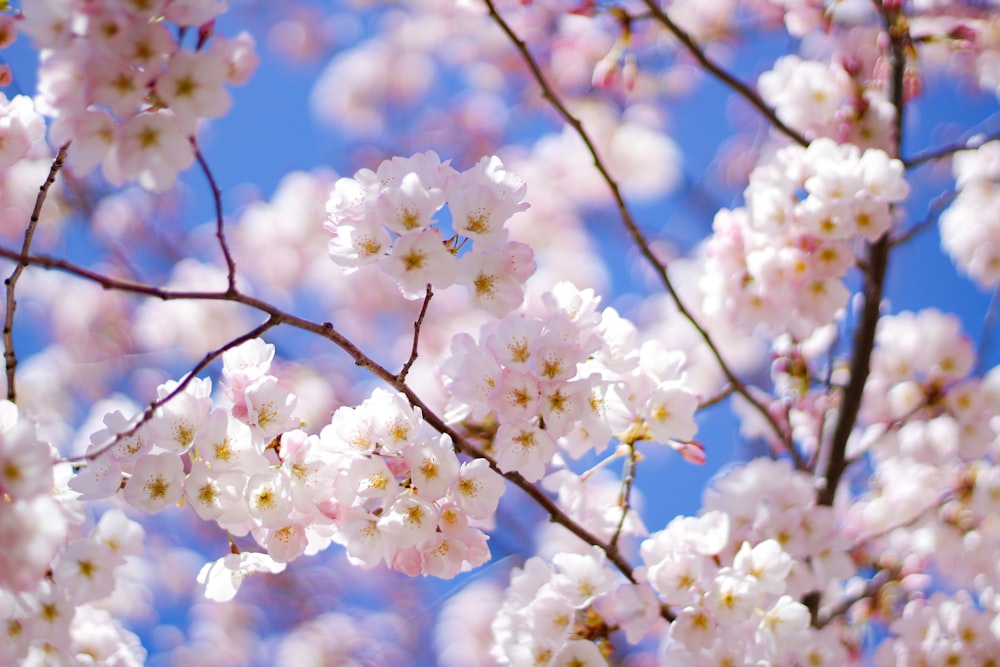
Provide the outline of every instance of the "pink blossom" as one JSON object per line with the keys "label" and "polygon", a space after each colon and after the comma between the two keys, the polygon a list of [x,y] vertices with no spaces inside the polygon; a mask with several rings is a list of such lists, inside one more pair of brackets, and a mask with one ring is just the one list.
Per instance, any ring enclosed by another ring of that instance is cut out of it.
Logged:
{"label": "pink blossom", "polygon": [[182,495],[184,476],[183,465],[179,456],[174,453],[165,452],[160,454],[145,454],[137,460],[134,470],[125,487],[124,498],[128,503],[151,514],[157,513],[180,500]]}
{"label": "pink blossom", "polygon": [[262,572],[274,574],[285,570],[285,563],[277,563],[264,553],[243,552],[238,554],[229,554],[211,563],[207,563],[200,571],[198,575],[198,582],[205,585],[205,598],[219,602],[224,602],[232,599],[241,586],[246,577]]}
{"label": "pink blossom", "polygon": [[231,104],[230,98],[224,87],[228,73],[227,64],[219,52],[213,50],[194,52],[181,50],[173,54],[167,64],[165,73],[156,80],[156,93],[175,114],[180,124],[193,134],[198,118],[214,118],[222,116],[227,112]]}
{"label": "pink blossom", "polygon": [[104,162],[104,173],[111,182],[118,185],[134,178],[145,188],[155,192],[162,192],[174,187],[178,172],[187,169],[194,161],[194,152],[176,116],[167,110],[137,114],[121,126],[116,142]]}

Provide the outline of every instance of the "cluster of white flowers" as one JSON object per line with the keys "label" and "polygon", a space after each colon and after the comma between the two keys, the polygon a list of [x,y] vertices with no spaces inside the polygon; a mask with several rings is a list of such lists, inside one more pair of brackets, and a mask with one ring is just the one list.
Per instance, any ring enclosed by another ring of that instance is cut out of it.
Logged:
{"label": "cluster of white flowers", "polygon": [[[490,519],[504,490],[503,480],[483,459],[460,463],[447,436],[426,436],[421,415],[400,395],[377,388],[358,408],[340,407],[319,435],[306,435],[294,414],[297,398],[268,373],[275,349],[256,338],[223,354],[227,407],[213,407],[209,381],[194,380],[157,410],[153,418],[128,435],[136,423],[116,411],[104,417],[107,428],[92,435],[92,462],[69,484],[87,500],[111,497],[123,487],[124,501],[152,514],[184,501],[204,520],[213,521],[234,536],[252,535],[266,553],[233,553],[205,567],[199,577],[212,599],[231,599],[245,575],[260,571],[277,572],[300,555],[317,553],[334,541],[345,545],[351,562],[370,568],[382,562],[411,575],[423,573],[447,578],[489,560],[485,534],[471,523]],[[161,398],[176,390],[176,382],[160,386]]]}
{"label": "cluster of white flowers", "polygon": [[1000,283],[1000,141],[991,141],[974,150],[958,152],[953,159],[953,169],[958,193],[955,199],[940,217],[940,228],[942,245],[959,267],[985,288],[991,288]]}
{"label": "cluster of white flowers", "polygon": [[771,70],[759,76],[758,87],[761,95],[785,124],[801,132],[808,138],[827,137],[864,148],[886,148],[891,145],[895,108],[887,98],[883,88],[876,86],[859,89],[859,83],[841,64],[802,59],[794,54],[778,58]]}
{"label": "cluster of white flowers", "polygon": [[[115,570],[125,562],[125,557],[141,553],[143,529],[117,509],[105,512],[98,523],[87,531],[84,510],[65,486],[69,464],[54,467],[55,449],[38,438],[35,424],[21,416],[14,404],[6,400],[0,403],[0,543],[4,544],[0,557],[0,664],[41,664],[44,660],[63,661],[44,664],[65,664],[88,659],[128,667],[140,665],[146,654],[133,634],[125,630],[105,612],[92,606],[114,593],[116,585]],[[102,627],[100,632],[93,632],[94,625]]]}
{"label": "cluster of white flowers", "polygon": [[[189,139],[195,132],[199,119],[220,117],[228,111],[231,101],[223,85],[244,83],[258,63],[251,38],[245,34],[231,41],[211,34],[211,22],[227,8],[221,0],[166,0],[162,2],[89,2],[82,0],[60,0],[53,2],[25,2],[21,27],[43,52],[37,98],[40,110],[55,119],[51,137],[57,145],[72,141],[75,146],[69,157],[69,165],[81,176],[101,163],[105,177],[117,186],[134,179],[151,191],[163,191],[173,187],[178,172],[191,166],[195,156]],[[201,27],[195,49],[182,49],[183,28]],[[177,38],[168,26],[172,23],[181,29]]]}
{"label": "cluster of white flowers", "polygon": [[876,553],[883,546],[890,553],[908,553],[907,573],[915,575],[934,564],[935,572],[950,583],[980,592],[1000,586],[1000,573],[993,555],[1000,546],[1000,467],[1000,424],[994,417],[1000,410],[1000,366],[981,376],[971,376],[976,354],[957,317],[929,309],[914,313],[906,312],[880,319],[861,418],[869,424],[857,442],[858,453],[867,451],[872,467],[871,491],[856,500],[845,519],[852,532],[877,537],[869,547]]}
{"label": "cluster of white flowers", "polygon": [[846,663],[846,649],[835,631],[818,631],[810,626],[810,611],[799,601],[807,592],[828,593],[840,592],[844,579],[855,571],[846,551],[846,539],[839,533],[831,508],[817,506],[812,482],[808,474],[793,471],[787,462],[757,459],[723,477],[706,493],[703,513],[697,517],[679,517],[643,542],[639,551],[646,566],[640,573],[664,602],[677,612],[664,648],[665,655],[681,664],[719,664],[752,665],[764,660],[771,664],[798,664],[837,665]]}
{"label": "cluster of white flowers", "polygon": [[552,566],[535,556],[513,572],[506,597],[492,624],[494,642],[491,653],[501,664],[561,667],[603,667],[607,665],[606,654],[609,628],[616,625],[626,631],[629,640],[635,644],[658,622],[659,606],[648,588],[620,582],[618,577],[606,566],[604,553],[595,546],[584,553],[561,553],[554,556]]}
{"label": "cluster of white flowers", "polygon": [[714,233],[708,244],[709,259],[702,284],[708,312],[718,313],[749,329],[763,323],[774,333],[788,332],[799,341],[821,326],[830,323],[838,311],[846,305],[849,293],[842,280],[848,269],[857,262],[853,243],[859,239],[875,241],[890,229],[893,221],[891,204],[905,199],[909,190],[900,161],[875,148],[861,152],[858,148],[821,137],[805,148],[795,145],[780,149],[771,159],[755,167],[745,192],[746,208],[719,211],[714,221]]}
{"label": "cluster of white flowers", "polygon": [[[458,172],[431,151],[406,158],[397,157],[384,161],[375,172],[363,168],[352,178],[338,179],[327,205],[330,218],[326,228],[335,235],[330,242],[330,255],[334,261],[350,270],[376,263],[397,281],[404,296],[412,300],[423,296],[427,285],[439,290],[458,283],[467,286],[471,304],[501,318],[522,303],[525,281],[535,270],[533,255],[529,246],[508,240],[504,224],[513,214],[526,209],[524,181],[504,168],[498,157],[485,157],[467,171]],[[454,235],[445,240],[434,216],[447,202]],[[472,248],[463,248],[470,239]]]}
{"label": "cluster of white flowers", "polygon": [[563,282],[544,296],[547,317],[531,318],[516,313],[482,328],[478,342],[466,333],[453,338],[452,355],[441,368],[449,383],[453,408],[452,419],[492,420],[498,425],[491,449],[502,471],[517,471],[531,482],[542,478],[559,445],[576,459],[588,451],[602,451],[613,436],[629,444],[642,440],[652,440],[671,445],[690,460],[703,461],[701,446],[691,442],[698,428],[693,420],[698,398],[684,383],[684,354],[667,352],[654,343],[638,347],[635,327],[611,308],[598,313],[599,300],[591,290],[580,290]]}
{"label": "cluster of white flowers", "polygon": [[889,626],[892,636],[880,644],[874,655],[872,664],[879,667],[909,664],[968,665],[993,665],[1000,652],[1000,634],[992,594],[985,596],[978,603],[963,591],[951,596],[937,592],[928,598],[918,597],[906,603],[901,613]]}
{"label": "cluster of white flowers", "polygon": [[705,494],[703,513],[696,517],[678,517],[662,530],[652,533],[639,545],[643,566],[635,569],[635,585],[606,569],[604,552],[595,547],[575,553],[565,550],[552,555],[552,566],[536,556],[513,574],[506,597],[493,624],[493,655],[506,665],[604,665],[609,634],[620,629],[632,645],[662,627],[664,608],[674,616],[662,643],[660,661],[671,664],[803,664],[833,666],[848,663],[848,649],[839,627],[813,628],[810,610],[800,601],[812,592],[821,606],[838,602],[855,570],[847,551],[849,545],[830,508],[817,505],[810,475],[793,470],[787,462],[758,459],[729,472]]}

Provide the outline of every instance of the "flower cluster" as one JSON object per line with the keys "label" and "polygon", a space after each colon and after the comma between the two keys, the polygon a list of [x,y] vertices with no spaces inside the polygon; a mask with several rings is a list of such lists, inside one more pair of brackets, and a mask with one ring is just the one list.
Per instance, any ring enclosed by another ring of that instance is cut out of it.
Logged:
{"label": "flower cluster", "polygon": [[[886,148],[891,145],[895,110],[882,87],[855,80],[843,65],[803,59],[794,54],[777,59],[772,70],[762,74],[758,81],[759,92],[783,122],[810,138],[827,137],[864,148]],[[866,70],[856,64],[851,68],[855,73]]]}
{"label": "flower cluster", "polygon": [[872,468],[869,492],[855,501],[845,518],[851,532],[871,537],[870,551],[887,553],[886,566],[895,565],[893,553],[907,553],[903,573],[917,574],[933,564],[938,575],[953,584],[981,592],[1000,586],[1000,574],[992,554],[1000,547],[1000,522],[996,521],[1000,507],[1000,470],[995,463],[1000,459],[1000,425],[994,417],[1000,409],[1000,368],[994,368],[981,377],[969,375],[975,363],[975,352],[958,319],[930,308],[916,313],[906,312],[880,319],[862,416],[869,424],[858,441],[858,450],[867,452]]}
{"label": "flower cluster", "polygon": [[902,163],[876,148],[865,151],[821,137],[805,148],[795,145],[781,149],[769,160],[753,170],[745,194],[746,208],[720,211],[716,216],[708,249],[710,257],[702,283],[707,311],[727,314],[731,320],[749,329],[764,323],[773,333],[787,332],[800,341],[820,326],[830,323],[847,301],[849,293],[841,280],[856,260],[852,243],[859,239],[875,241],[892,228],[892,204],[902,200],[909,194]]}
{"label": "flower cluster", "polygon": [[535,556],[513,572],[506,597],[492,624],[494,643],[491,652],[500,664],[559,666],[602,667],[608,664],[605,657],[610,650],[609,635],[613,626],[625,630],[629,642],[636,643],[657,623],[659,607],[648,588],[624,583],[606,566],[604,553],[595,546],[584,553],[560,553],[554,557],[552,565]]}
{"label": "flower cluster", "polygon": [[33,151],[33,147],[41,143],[45,134],[45,125],[43,117],[37,112],[31,98],[19,94],[9,101],[5,95],[0,94],[0,170],[6,170],[23,158],[28,157]]}
{"label": "flower cluster", "polygon": [[950,596],[938,592],[928,598],[919,597],[906,603],[901,613],[889,626],[892,636],[880,644],[871,663],[877,667],[906,664],[987,665],[994,661],[1000,650],[1000,639],[996,627],[995,609],[991,609],[996,597],[991,593],[978,603],[963,592]]}
{"label": "flower cluster", "polygon": [[[52,137],[57,144],[74,143],[68,163],[81,176],[101,163],[105,177],[116,186],[135,179],[144,188],[159,192],[173,187],[178,172],[190,167],[195,157],[190,140],[200,119],[221,117],[229,110],[230,100],[224,84],[243,84],[258,62],[248,34],[230,41],[212,34],[213,20],[227,8],[220,0],[166,0],[146,3],[62,1],[24,3],[22,28],[44,53],[39,74],[39,109],[53,118]],[[195,48],[184,48],[181,42],[188,29],[197,27]]]}
{"label": "flower cluster", "polygon": [[487,536],[474,523],[491,518],[505,487],[502,479],[482,458],[460,463],[447,435],[432,437],[424,436],[420,412],[409,406],[401,395],[378,389],[357,408],[338,408],[331,423],[320,434],[319,441],[341,456],[340,473],[334,483],[334,500],[331,511],[340,527],[334,539],[345,545],[350,562],[369,568],[383,562],[409,575],[426,574],[447,578],[488,561]]}
{"label": "flower cluster", "polygon": [[[335,236],[330,242],[330,254],[334,261],[349,270],[375,263],[396,280],[404,296],[412,300],[424,296],[427,285],[439,290],[458,283],[467,286],[471,304],[501,318],[522,303],[525,281],[536,268],[530,247],[507,239],[505,223],[513,214],[528,207],[522,200],[527,187],[519,177],[507,171],[497,157],[484,158],[467,171],[458,172],[431,151],[406,158],[397,157],[384,161],[375,172],[362,168],[353,178],[338,179],[326,208],[330,216],[327,228]],[[454,234],[445,240],[434,216],[447,202]],[[472,248],[464,247],[469,240]]]}
{"label": "flower cluster", "polygon": [[192,379],[181,392],[175,382],[160,386],[160,399],[171,396],[146,423],[128,420],[117,410],[104,417],[107,428],[92,435],[91,462],[69,485],[90,501],[115,495],[124,484],[122,495],[126,503],[152,514],[184,501],[205,521],[213,521],[233,536],[251,535],[267,553],[233,553],[204,568],[199,576],[212,599],[231,599],[244,577],[258,571],[277,572],[299,555],[316,553],[335,541],[346,546],[350,561],[371,568],[383,561],[399,571],[448,577],[487,561],[486,535],[472,524],[492,516],[505,485],[484,459],[460,462],[447,436],[426,437],[420,415],[402,396],[379,389],[357,408],[341,407],[318,436],[304,433],[294,415],[297,398],[268,373],[275,349],[257,338],[224,353],[224,393],[229,407],[213,407],[209,380]]}
{"label": "flower cluster", "polygon": [[639,551],[645,565],[642,575],[665,603],[678,612],[670,630],[666,654],[684,664],[758,664],[759,659],[775,664],[845,665],[846,649],[835,632],[819,632],[810,627],[810,611],[799,601],[807,592],[833,592],[854,570],[831,508],[817,506],[810,476],[792,470],[788,462],[757,459],[730,472],[706,493],[703,512],[697,517],[679,517],[643,542]]}
{"label": "flower cluster", "polygon": [[[942,245],[959,267],[983,287],[990,288],[1000,283],[1000,217],[997,213],[1000,209],[1000,141],[991,141],[974,150],[959,152],[953,157],[953,167],[958,193],[951,205],[940,216],[940,227]],[[969,224],[969,220],[975,218],[976,224]]]}
{"label": "flower cluster", "polygon": [[0,559],[0,664],[50,664],[68,664],[83,659],[126,667],[141,665],[144,655],[137,638],[112,619],[108,613],[92,605],[109,597],[116,588],[115,572],[128,557],[140,554],[143,529],[117,509],[105,512],[98,523],[87,531],[83,510],[65,487],[68,465],[54,467],[55,449],[37,437],[35,424],[21,415],[15,405],[7,401],[0,402],[0,540],[4,545]]}
{"label": "flower cluster", "polygon": [[597,312],[599,300],[591,290],[579,290],[564,282],[544,296],[545,317],[528,317],[516,313],[482,327],[478,341],[466,333],[453,338],[452,355],[442,366],[452,397],[452,418],[494,423],[497,429],[490,448],[503,472],[516,471],[532,482],[542,478],[559,445],[576,458],[591,450],[602,451],[613,435],[629,445],[644,439],[667,443],[697,461],[702,448],[690,441],[697,429],[693,420],[698,398],[684,385],[684,354],[667,352],[654,343],[637,348],[635,327],[610,308]]}

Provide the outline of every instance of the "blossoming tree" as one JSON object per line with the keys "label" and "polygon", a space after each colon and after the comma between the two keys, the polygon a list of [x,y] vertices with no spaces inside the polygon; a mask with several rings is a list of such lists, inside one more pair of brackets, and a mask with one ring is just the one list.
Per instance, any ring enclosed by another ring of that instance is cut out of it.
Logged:
{"label": "blossoming tree", "polygon": [[[0,46],[13,54],[0,73],[0,236],[5,282],[3,339],[6,395],[0,409],[0,665],[165,665],[994,665],[1000,655],[1000,370],[990,367],[993,312],[982,295],[1000,283],[1000,135],[991,135],[1000,87],[1000,12],[994,3],[951,0],[522,0],[420,0],[396,6],[208,0],[34,0],[0,6]],[[328,167],[284,174],[272,195],[231,183],[225,173],[274,163],[289,125],[280,77],[298,68],[316,73],[308,105],[340,143]],[[717,472],[690,514],[664,519],[656,509],[690,487],[681,480],[704,463]],[[221,137],[259,76],[272,88],[254,104],[253,128],[228,145]],[[934,282],[949,281],[946,300],[927,293]],[[917,308],[897,306],[894,281]],[[735,461],[724,443],[740,437]]]}

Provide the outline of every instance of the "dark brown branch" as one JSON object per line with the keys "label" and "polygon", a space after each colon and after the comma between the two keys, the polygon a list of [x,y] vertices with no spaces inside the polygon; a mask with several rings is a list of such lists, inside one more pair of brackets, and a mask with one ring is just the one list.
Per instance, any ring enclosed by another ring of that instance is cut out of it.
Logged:
{"label": "dark brown branch", "polygon": [[764,404],[757,400],[747,386],[733,371],[725,360],[711,336],[690,310],[686,307],[669,276],[665,265],[656,255],[632,215],[617,183],[599,154],[593,141],[578,118],[572,114],[550,84],[524,41],[518,37],[511,27],[497,10],[493,0],[484,0],[491,17],[515,47],[541,89],[543,96],[583,141],[598,171],[610,190],[623,223],[640,252],[655,270],[682,317],[688,321],[706,344],[724,374],[737,393],[743,396],[761,415],[789,450],[794,447],[790,435],[783,430]]}
{"label": "dark brown branch", "polygon": [[772,126],[801,146],[808,146],[810,141],[798,131],[790,127],[779,118],[774,110],[767,105],[757,92],[731,74],[717,63],[710,59],[702,48],[695,42],[693,38],[671,19],[655,0],[643,0],[644,4],[648,7],[652,16],[660,23],[679,41],[701,66],[748,102],[764,116]]}
{"label": "dark brown branch", "polygon": [[[863,288],[864,302],[859,323],[854,333],[849,382],[843,396],[831,443],[829,456],[824,474],[824,484],[818,495],[818,504],[829,506],[833,503],[840,480],[847,466],[846,453],[847,442],[856,424],[865,386],[870,370],[870,363],[880,311],[890,248],[889,236],[885,234],[876,242],[868,245],[865,280]],[[905,106],[904,91],[905,58],[903,38],[896,20],[880,5],[881,11],[890,40],[890,57],[892,68],[891,99],[896,111],[895,124],[895,153],[897,157],[901,148]]]}
{"label": "dark brown branch", "polygon": [[[6,292],[6,305],[3,332],[4,355],[7,386],[7,399],[12,402],[16,402],[16,374],[17,360],[13,337],[13,327],[16,304],[15,290],[18,282],[27,264],[19,261],[10,276],[5,280]],[[29,254],[33,239],[47,195],[64,163],[70,143],[65,143],[59,150],[52,164],[46,179],[40,188],[25,232],[21,255]]]}
{"label": "dark brown branch", "polygon": [[418,353],[418,345],[421,328],[427,312],[432,295],[433,297],[432,285],[428,284],[426,288],[426,293],[417,318],[413,324],[414,331],[410,355],[397,375],[397,379],[401,382],[405,382],[407,376],[410,369],[417,359]]}
{"label": "dark brown branch", "polygon": [[223,211],[221,197],[221,192],[205,158],[192,138],[192,143],[195,150],[195,155],[212,191],[216,220],[216,234],[227,268],[228,289],[233,293],[236,289],[236,265],[231,253],[225,236]]}

